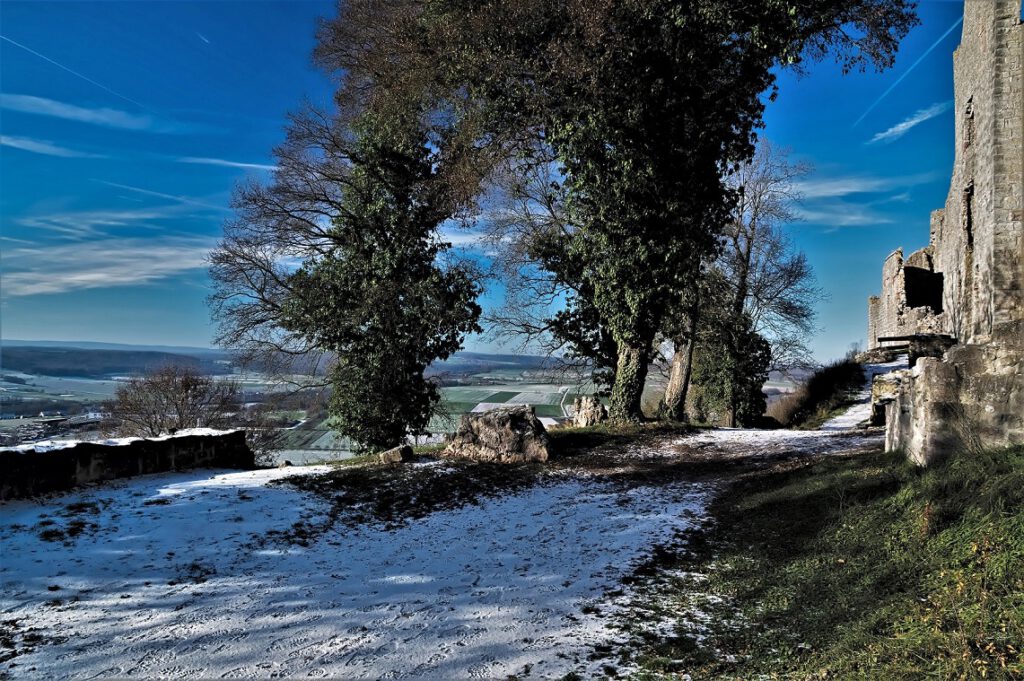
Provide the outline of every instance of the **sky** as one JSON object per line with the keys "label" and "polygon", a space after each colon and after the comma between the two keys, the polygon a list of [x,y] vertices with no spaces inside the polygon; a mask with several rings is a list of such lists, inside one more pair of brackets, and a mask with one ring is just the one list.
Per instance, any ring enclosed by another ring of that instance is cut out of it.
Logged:
{"label": "sky", "polygon": [[[330,1],[4,2],[0,3],[0,335],[3,339],[88,341],[209,347],[214,333],[205,299],[210,291],[204,256],[215,246],[230,211],[231,190],[241,181],[270,179],[273,147],[282,141],[286,114],[305,101],[328,106],[334,86],[310,61],[316,21],[335,11]],[[902,245],[908,252],[928,244],[929,213],[944,204],[953,160],[952,53],[959,41],[963,2],[934,0],[919,5],[920,23],[904,41],[891,71],[844,74],[830,61],[807,65],[806,74],[780,73],[778,100],[768,106],[762,135],[814,169],[801,183],[800,220],[786,227],[796,246],[806,253],[826,297],[817,307],[819,331],[809,344],[819,360],[826,362],[866,339],[866,298],[879,290],[884,256]],[[486,338],[471,338],[468,350],[500,349]],[[484,298],[485,307],[501,303],[497,286]]]}

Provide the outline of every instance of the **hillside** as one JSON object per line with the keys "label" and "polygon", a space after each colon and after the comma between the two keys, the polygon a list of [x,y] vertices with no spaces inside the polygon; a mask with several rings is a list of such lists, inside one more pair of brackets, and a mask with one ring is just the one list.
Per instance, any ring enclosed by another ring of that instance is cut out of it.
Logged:
{"label": "hillside", "polygon": [[3,370],[48,376],[99,378],[120,375],[142,373],[170,365],[192,367],[206,374],[221,374],[230,373],[230,366],[212,359],[165,352],[130,350],[110,350],[67,347],[4,347],[0,362]]}
{"label": "hillside", "polygon": [[[141,373],[170,364],[195,367],[203,373],[215,375],[229,373],[232,354],[229,350],[192,347],[136,345],[82,341],[22,341],[4,339],[0,353],[0,369],[49,376],[100,378],[112,375]],[[478,374],[497,373],[521,374],[525,372],[551,370],[557,363],[557,359],[528,355],[457,352],[451,358],[428,367],[427,374],[443,381],[463,382]],[[323,362],[311,360],[305,365],[298,365],[296,369],[323,372]],[[246,368],[258,372],[269,368],[257,363]]]}

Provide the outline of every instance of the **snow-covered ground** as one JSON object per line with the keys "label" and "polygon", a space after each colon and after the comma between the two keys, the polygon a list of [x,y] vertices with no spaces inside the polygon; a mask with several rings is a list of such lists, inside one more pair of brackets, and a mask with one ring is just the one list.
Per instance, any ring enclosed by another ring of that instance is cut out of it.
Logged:
{"label": "snow-covered ground", "polygon": [[908,355],[901,355],[896,360],[886,363],[868,364],[864,365],[865,377],[865,384],[857,395],[857,402],[844,413],[828,421],[821,426],[821,430],[828,431],[841,431],[851,429],[868,420],[871,414],[871,392],[873,378],[877,375],[908,368]]}
{"label": "snow-covered ground", "polygon": [[[568,470],[541,477],[535,485],[465,506],[441,509],[410,523],[333,524],[332,529],[298,544],[274,535],[302,521],[315,525],[332,511],[330,498],[272,482],[284,476],[320,474],[330,469],[313,466],[248,472],[197,471],[132,478],[43,499],[0,503],[0,671],[24,678],[330,676],[348,678],[503,678],[511,674],[556,678],[576,669],[589,677],[604,662],[587,660],[593,646],[617,639],[612,616],[624,599],[621,580],[660,544],[701,522],[714,489],[710,482],[668,481],[650,485]],[[878,444],[878,436],[842,431],[867,417],[862,404],[819,431],[721,429],[701,432],[657,446],[621,452],[623,466],[705,452],[712,458],[843,451]],[[868,369],[872,375],[900,366],[895,363]]]}
{"label": "snow-covered ground", "polygon": [[793,453],[819,454],[852,450],[879,444],[883,438],[877,434],[864,434],[838,431],[792,430],[785,429],[773,430],[764,430],[737,428],[722,428],[703,431],[677,439],[674,444],[678,451],[688,450],[706,454],[716,459],[770,456]]}
{"label": "snow-covered ground", "polygon": [[905,354],[892,362],[864,365],[865,383],[857,394],[855,403],[843,413],[827,421],[817,430],[766,430],[735,428],[724,428],[702,431],[680,438],[673,443],[675,450],[705,453],[718,459],[773,455],[804,452],[818,454],[878,446],[884,440],[880,433],[868,433],[856,430],[870,418],[871,408],[871,387],[874,376],[908,368],[908,358]]}
{"label": "snow-covered ground", "polygon": [[[0,617],[21,650],[36,632],[51,641],[13,659],[13,675],[43,678],[89,678],[97,676],[289,676],[493,678],[521,672],[529,665],[533,676],[559,676],[579,666],[590,646],[611,636],[602,617],[584,606],[595,604],[609,614],[602,597],[655,545],[699,519],[709,491],[703,486],[624,487],[608,480],[564,478],[544,482],[524,492],[434,514],[398,529],[370,526],[330,532],[305,547],[264,539],[268,529],[286,529],[299,520],[315,520],[326,511],[323,499],[285,486],[266,486],[274,477],[318,472],[292,469],[237,473],[198,472],[137,478],[38,502],[10,502],[1,507]],[[66,542],[41,539],[44,530],[65,529],[78,518],[87,528]]]}

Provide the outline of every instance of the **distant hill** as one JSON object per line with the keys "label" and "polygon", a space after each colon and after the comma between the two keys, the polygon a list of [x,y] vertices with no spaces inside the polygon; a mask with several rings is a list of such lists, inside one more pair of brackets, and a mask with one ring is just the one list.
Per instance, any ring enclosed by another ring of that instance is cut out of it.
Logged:
{"label": "distant hill", "polygon": [[12,339],[2,339],[0,343],[4,349],[19,347],[52,348],[72,348],[76,349],[156,352],[197,357],[215,356],[219,358],[227,358],[231,352],[222,349],[184,346],[156,345],[141,345],[114,343],[86,341],[17,340]]}
{"label": "distant hill", "polygon": [[0,369],[38,375],[67,377],[104,378],[114,375],[140,374],[170,365],[176,366],[191,367],[202,373],[210,375],[231,373],[230,365],[218,362],[215,358],[154,351],[95,349],[76,347],[10,347],[5,344],[0,359]]}
{"label": "distant hill", "polygon": [[428,375],[469,375],[500,370],[534,371],[549,368],[553,365],[554,361],[544,357],[527,355],[491,354],[472,352],[457,352],[450,358],[442,362],[437,362],[428,369]]}
{"label": "distant hill", "polygon": [[[86,341],[34,341],[5,339],[0,342],[0,369],[49,376],[74,376],[92,378],[143,373],[169,364],[194,367],[203,373],[216,375],[230,372],[231,351],[220,349],[179,346],[137,345]],[[458,352],[446,361],[436,363],[427,370],[427,374],[440,377],[461,378],[499,370],[534,371],[549,369],[557,363],[557,359],[529,355],[493,354],[474,352]],[[250,366],[249,370],[260,371],[260,366]],[[322,372],[324,367],[321,361],[316,367]],[[314,363],[310,363],[309,370],[314,369]]]}

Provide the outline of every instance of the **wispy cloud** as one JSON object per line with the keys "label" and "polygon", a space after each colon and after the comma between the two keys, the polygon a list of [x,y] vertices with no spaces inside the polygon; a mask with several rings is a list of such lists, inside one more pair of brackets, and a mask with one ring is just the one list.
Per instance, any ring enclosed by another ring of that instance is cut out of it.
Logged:
{"label": "wispy cloud", "polygon": [[804,200],[797,212],[798,218],[807,223],[824,227],[826,231],[834,231],[841,228],[886,225],[896,221],[891,213],[892,203],[904,203],[910,200],[909,188],[940,180],[940,172],[930,172],[911,175],[893,176],[871,176],[859,175],[820,177],[813,177],[795,184],[794,188]]}
{"label": "wispy cloud", "polygon": [[148,196],[166,199],[181,204],[195,206],[218,211],[231,211],[227,206],[214,204],[198,199],[186,196],[170,194],[139,187],[101,180],[94,180],[109,186]]}
{"label": "wispy cloud", "polygon": [[253,169],[273,171],[278,169],[277,165],[260,164],[234,161],[223,159],[203,157],[179,157],[177,161],[184,163],[219,166],[235,168]]}
{"label": "wispy cloud", "polygon": [[877,213],[866,206],[842,203],[811,208],[801,208],[797,210],[798,217],[811,224],[824,226],[836,229],[842,227],[869,226],[893,223],[893,218]]}
{"label": "wispy cloud", "polygon": [[875,176],[814,177],[794,184],[794,190],[805,200],[846,197],[852,195],[891,192],[931,182],[939,178],[938,173],[924,173],[913,175],[887,177]]}
{"label": "wispy cloud", "polygon": [[6,296],[13,297],[61,293],[83,289],[134,286],[150,283],[206,267],[206,257],[216,243],[214,239],[205,237],[168,237],[159,239],[109,239],[39,248],[12,248],[6,262],[16,263],[17,271],[6,271],[4,277],[4,291]]}
{"label": "wispy cloud", "polygon": [[31,95],[7,93],[0,93],[0,108],[7,110],[68,120],[111,128],[125,130],[175,134],[208,131],[208,127],[160,119],[150,114],[140,114],[107,107],[87,107]]}
{"label": "wispy cloud", "polygon": [[913,128],[920,124],[944,113],[953,107],[952,100],[933,104],[928,107],[919,110],[907,118],[886,130],[874,135],[868,144],[872,144],[880,142],[890,143],[899,139]]}
{"label": "wispy cloud", "polygon": [[0,93],[0,108],[21,112],[70,120],[108,127],[132,130],[149,130],[156,124],[151,116],[134,114],[112,108],[87,108],[46,98],[29,95]]}
{"label": "wispy cloud", "polygon": [[103,155],[83,152],[61,146],[49,141],[23,137],[0,135],[0,146],[5,146],[33,153],[66,158],[103,158]]}
{"label": "wispy cloud", "polygon": [[115,210],[91,210],[59,212],[27,216],[20,218],[16,221],[19,225],[56,234],[65,239],[77,241],[107,237],[110,229],[139,228],[154,228],[160,221],[182,216],[182,207],[178,205],[148,208]]}
{"label": "wispy cloud", "polygon": [[440,240],[449,244],[457,251],[466,252],[473,252],[493,255],[495,244],[486,232],[475,229],[468,229],[459,227],[454,224],[448,224],[442,226],[438,234]]}

